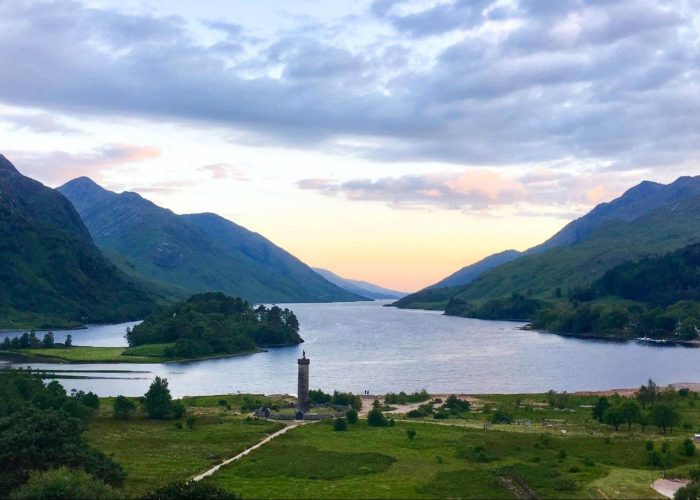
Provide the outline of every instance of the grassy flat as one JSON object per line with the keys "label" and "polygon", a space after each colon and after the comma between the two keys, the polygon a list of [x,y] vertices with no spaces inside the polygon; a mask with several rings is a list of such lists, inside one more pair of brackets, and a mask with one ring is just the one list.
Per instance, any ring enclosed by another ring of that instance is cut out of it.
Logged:
{"label": "grassy flat", "polygon": [[[137,495],[173,480],[185,480],[237,454],[283,426],[280,424],[258,420],[249,421],[235,412],[213,407],[188,407],[188,415],[195,415],[196,423],[194,429],[189,429],[182,418],[179,422],[183,425],[183,429],[177,429],[174,421],[158,421],[139,416],[127,421],[115,420],[111,414],[111,401],[105,398],[97,415],[90,424],[86,436],[91,444],[112,457],[123,466],[128,474],[124,487],[126,491]],[[233,399],[229,395],[224,398]]]}
{"label": "grassy flat", "polygon": [[[215,484],[248,498],[509,498],[522,493],[525,488],[544,498],[626,498],[628,494],[638,498],[659,498],[649,487],[652,477],[659,478],[661,473],[648,468],[643,440],[620,436],[607,442],[603,437],[479,430],[455,426],[399,422],[395,427],[374,428],[361,421],[344,432],[337,432],[327,423],[312,424],[293,430],[241,460],[222,469],[209,480]],[[418,432],[413,441],[408,440],[406,432],[410,427]],[[690,460],[679,455],[675,459],[680,466]],[[680,438],[672,438],[674,447]]]}
{"label": "grassy flat", "polygon": [[232,354],[219,354],[192,358],[174,357],[168,357],[164,355],[164,350],[172,344],[151,344],[135,347],[107,347],[75,346],[68,348],[56,348],[20,349],[6,352],[10,354],[18,354],[31,361],[38,362],[64,361],[74,363],[160,363],[174,361],[185,361],[211,359],[251,354],[259,351],[249,351]]}

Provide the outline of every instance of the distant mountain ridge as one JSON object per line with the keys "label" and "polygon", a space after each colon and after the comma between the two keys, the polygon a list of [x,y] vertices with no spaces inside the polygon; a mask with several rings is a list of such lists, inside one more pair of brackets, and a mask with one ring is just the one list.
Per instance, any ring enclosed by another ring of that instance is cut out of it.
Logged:
{"label": "distant mountain ridge", "polygon": [[75,206],[96,243],[115,264],[128,273],[179,291],[181,296],[210,291],[219,291],[257,303],[286,302],[322,302],[366,300],[327,281],[298,259],[261,236],[215,214],[178,215],[167,209],[160,207],[136,193],[126,192],[118,194],[103,188],[88,178],[82,176],[58,188]]}
{"label": "distant mountain ridge", "polygon": [[0,317],[3,327],[25,324],[38,327],[52,327],[90,322],[116,322],[142,318],[155,308],[154,300],[103,257],[71,202],[58,192],[22,175],[4,156],[0,155]]}
{"label": "distant mountain ridge", "polygon": [[352,293],[377,300],[398,299],[408,294],[406,293],[381,287],[365,281],[348,279],[340,276],[328,270],[319,268],[312,268],[319,274],[329,281],[346,290]]}
{"label": "distant mountain ridge", "polygon": [[[597,206],[587,214],[573,221],[546,241],[518,255],[510,254],[511,259],[478,273],[466,273],[468,279],[454,280],[444,288],[436,291],[436,285],[408,296],[395,304],[399,307],[438,307],[451,297],[473,300],[489,299],[515,292],[533,291],[537,293],[558,286],[574,286],[592,279],[609,268],[626,260],[672,250],[694,242],[698,236],[700,208],[693,203],[695,199],[700,200],[700,176],[693,177],[685,176],[667,185],[645,181],[627,191],[617,199]],[[682,211],[689,220],[685,220],[679,215]],[[463,269],[469,272],[476,264]],[[644,225],[652,225],[649,232]],[[676,233],[669,234],[671,226]]]}

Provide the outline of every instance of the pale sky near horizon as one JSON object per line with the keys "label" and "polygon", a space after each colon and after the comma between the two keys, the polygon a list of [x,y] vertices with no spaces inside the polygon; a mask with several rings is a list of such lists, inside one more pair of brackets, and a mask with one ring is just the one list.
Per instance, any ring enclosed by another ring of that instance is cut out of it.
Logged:
{"label": "pale sky near horizon", "polygon": [[548,238],[572,219],[645,179],[667,183],[682,175],[697,175],[700,144],[700,7],[692,0],[421,0],[331,1],[327,0],[71,1],[0,1],[0,151],[24,173],[54,187],[83,174],[114,191],[132,190],[178,213],[213,211],[265,236],[313,266],[405,291],[414,291],[492,253],[510,248],[523,250]]}

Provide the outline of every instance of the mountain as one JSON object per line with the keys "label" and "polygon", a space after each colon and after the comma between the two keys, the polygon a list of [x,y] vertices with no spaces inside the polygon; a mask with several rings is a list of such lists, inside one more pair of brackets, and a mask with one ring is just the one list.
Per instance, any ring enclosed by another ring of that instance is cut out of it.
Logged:
{"label": "mountain", "polygon": [[19,326],[53,327],[90,322],[117,322],[142,318],[154,309],[154,300],[104,258],[92,240],[89,232],[72,204],[60,193],[22,175],[4,156],[0,155],[0,313],[3,327]]}
{"label": "mountain", "polygon": [[493,268],[516,259],[524,253],[511,249],[491,255],[475,263],[463,268],[437,283],[427,288],[439,288],[456,286],[468,284],[481,274]]}
{"label": "mountain", "polygon": [[58,188],[75,206],[97,244],[114,263],[126,272],[177,291],[182,296],[209,291],[219,291],[257,303],[286,302],[321,302],[367,300],[342,289],[322,278],[301,261],[261,236],[214,214],[178,215],[132,192],[116,193],[106,190],[84,176]]}
{"label": "mountain", "polygon": [[327,280],[348,291],[355,294],[372,299],[378,300],[397,299],[407,295],[406,293],[381,287],[364,281],[355,280],[344,278],[328,270],[319,268],[312,268]]}
{"label": "mountain", "polygon": [[525,292],[536,295],[551,293],[556,288],[584,286],[612,267],[626,261],[673,250],[696,241],[700,231],[700,208],[696,202],[700,197],[700,177],[682,177],[668,185],[645,181],[629,190],[613,201],[599,205],[586,215],[573,221],[545,242],[524,252],[520,257],[494,267],[474,278],[469,284],[439,290],[422,290],[395,303],[400,307],[442,308],[451,296],[462,300],[486,300],[509,295],[515,292]]}

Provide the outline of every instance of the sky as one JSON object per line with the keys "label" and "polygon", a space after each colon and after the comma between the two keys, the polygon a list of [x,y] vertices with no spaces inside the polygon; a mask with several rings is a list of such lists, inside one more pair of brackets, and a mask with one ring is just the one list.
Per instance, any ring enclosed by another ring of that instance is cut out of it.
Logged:
{"label": "sky", "polygon": [[271,0],[127,0],[41,1],[0,0],[0,150],[21,172],[53,187],[83,175],[114,191],[134,191],[177,213],[215,212],[265,236],[313,266],[404,291],[418,290],[492,253],[511,248],[522,250],[544,241],[570,221],[645,179],[666,183],[680,176],[700,174],[700,3],[695,0]]}

